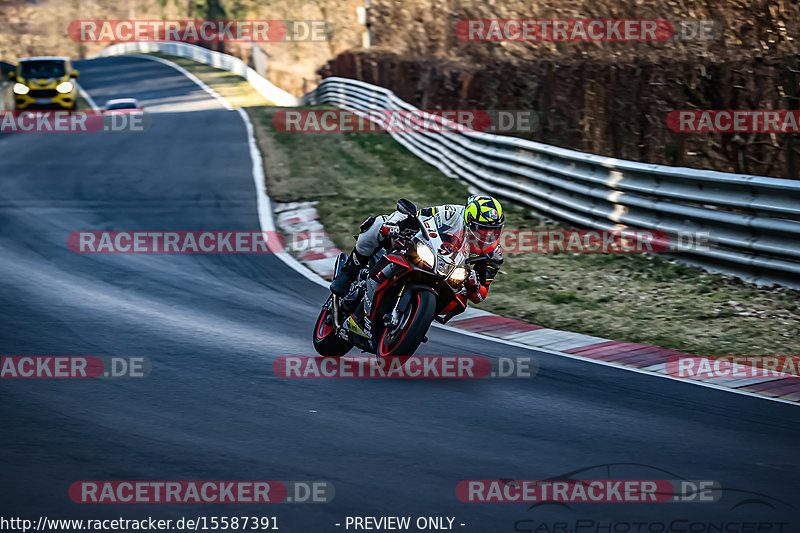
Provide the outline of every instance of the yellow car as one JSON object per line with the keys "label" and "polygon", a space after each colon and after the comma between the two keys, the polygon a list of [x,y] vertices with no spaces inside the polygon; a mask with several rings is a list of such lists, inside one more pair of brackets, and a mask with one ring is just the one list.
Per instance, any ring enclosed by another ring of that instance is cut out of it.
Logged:
{"label": "yellow car", "polygon": [[15,108],[19,110],[30,109],[52,108],[74,110],[77,102],[77,93],[76,84],[71,80],[78,77],[78,71],[72,69],[70,60],[65,57],[33,57],[20,60],[16,71],[8,74],[9,80],[15,82],[12,89],[15,101]]}

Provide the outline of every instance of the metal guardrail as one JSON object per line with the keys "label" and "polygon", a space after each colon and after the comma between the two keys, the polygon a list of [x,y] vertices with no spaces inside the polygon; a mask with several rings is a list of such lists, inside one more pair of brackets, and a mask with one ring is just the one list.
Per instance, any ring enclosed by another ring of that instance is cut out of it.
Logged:
{"label": "metal guardrail", "polygon": [[155,41],[157,42],[131,42],[112,45],[94,55],[89,59],[134,53],[159,52],[175,56],[187,58],[219,69],[228,71],[243,77],[264,97],[279,106],[296,106],[300,103],[298,98],[279,88],[260,75],[243,61],[230,55],[203,48],[199,46],[185,43]]}
{"label": "metal guardrail", "polygon": [[[389,132],[393,137],[421,159],[437,167],[448,176],[460,178],[481,190],[531,207],[547,216],[583,227],[609,230],[623,227],[664,231],[676,240],[682,233],[708,232],[709,246],[678,252],[686,262],[762,283],[779,283],[800,287],[800,181],[640,163],[584,153],[513,137],[473,131],[419,132]],[[418,110],[387,89],[351,79],[330,77],[302,98],[305,105],[327,104],[354,111],[397,109],[411,111]]]}

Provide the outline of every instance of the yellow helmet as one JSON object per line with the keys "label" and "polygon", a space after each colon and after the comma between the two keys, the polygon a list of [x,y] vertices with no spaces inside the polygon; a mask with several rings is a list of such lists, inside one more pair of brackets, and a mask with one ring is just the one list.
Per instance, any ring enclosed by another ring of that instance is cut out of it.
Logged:
{"label": "yellow helmet", "polygon": [[504,215],[502,207],[499,201],[492,197],[486,196],[473,195],[468,198],[465,206],[464,221],[473,238],[480,247],[484,247],[498,241],[504,225]]}

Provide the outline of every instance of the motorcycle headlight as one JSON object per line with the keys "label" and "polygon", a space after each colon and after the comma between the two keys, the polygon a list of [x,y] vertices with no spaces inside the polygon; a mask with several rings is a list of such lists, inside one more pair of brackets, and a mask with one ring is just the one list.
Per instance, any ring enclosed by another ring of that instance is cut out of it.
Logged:
{"label": "motorcycle headlight", "polygon": [[418,243],[416,252],[419,259],[423,264],[430,268],[432,268],[435,262],[435,257],[433,253],[430,248],[423,242]]}
{"label": "motorcycle headlight", "polygon": [[65,81],[58,85],[56,88],[57,91],[62,94],[70,93],[73,90],[74,86],[71,81]]}
{"label": "motorcycle headlight", "polygon": [[15,94],[22,95],[26,94],[31,90],[27,86],[21,83],[16,83],[13,87],[13,91]]}
{"label": "motorcycle headlight", "polygon": [[452,284],[457,285],[461,283],[466,279],[467,273],[467,269],[463,267],[456,267],[450,275],[449,280]]}

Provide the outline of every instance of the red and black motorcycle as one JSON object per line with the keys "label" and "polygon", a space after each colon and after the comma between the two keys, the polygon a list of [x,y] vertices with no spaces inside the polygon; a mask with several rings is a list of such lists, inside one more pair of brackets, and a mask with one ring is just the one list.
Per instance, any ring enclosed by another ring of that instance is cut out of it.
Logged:
{"label": "red and black motorcycle", "polygon": [[[332,294],[324,305],[315,325],[312,344],[321,356],[343,356],[353,347],[382,356],[411,356],[421,343],[427,341],[426,334],[433,320],[444,323],[465,310],[467,305],[463,284],[469,273],[467,267],[469,252],[466,229],[462,227],[452,228],[441,223],[439,217],[417,216],[417,207],[411,202],[402,198],[397,205],[397,210],[408,217],[399,223],[400,234],[386,242],[372,257],[353,283],[348,294],[341,297]],[[341,253],[334,268],[334,277],[338,274],[347,257]]]}

